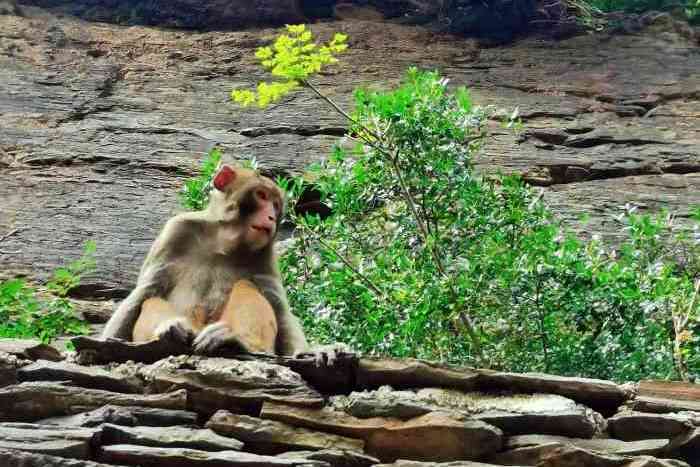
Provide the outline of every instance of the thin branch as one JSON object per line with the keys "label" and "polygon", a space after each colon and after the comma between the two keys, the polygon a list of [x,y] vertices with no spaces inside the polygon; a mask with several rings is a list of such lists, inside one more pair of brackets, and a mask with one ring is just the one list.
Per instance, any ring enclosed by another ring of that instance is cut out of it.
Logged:
{"label": "thin branch", "polygon": [[0,242],[2,242],[9,238],[10,237],[24,230],[28,230],[25,228],[18,228],[14,229],[9,232],[1,237],[0,238]]}
{"label": "thin branch", "polygon": [[386,300],[387,298],[385,294],[368,278],[355,268],[349,260],[345,258],[342,254],[322,239],[320,238],[315,239],[325,248],[326,248],[332,252],[356,275],[372,290],[380,297]]}

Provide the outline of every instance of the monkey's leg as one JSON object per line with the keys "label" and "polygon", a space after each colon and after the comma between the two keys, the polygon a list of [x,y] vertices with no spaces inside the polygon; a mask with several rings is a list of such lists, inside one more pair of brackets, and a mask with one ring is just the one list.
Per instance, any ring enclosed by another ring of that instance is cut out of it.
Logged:
{"label": "monkey's leg", "polygon": [[185,343],[189,343],[194,336],[193,325],[189,318],[177,312],[173,306],[167,301],[158,297],[155,297],[145,300],[141,308],[141,312],[133,330],[133,342],[144,342],[156,339],[167,338],[178,340]]}
{"label": "monkey's leg", "polygon": [[254,284],[248,280],[239,280],[233,287],[219,319],[202,330],[195,340],[194,345],[195,353],[211,354],[224,344],[234,344],[250,352],[256,352],[275,353],[275,345],[277,334],[277,322],[273,308]]}

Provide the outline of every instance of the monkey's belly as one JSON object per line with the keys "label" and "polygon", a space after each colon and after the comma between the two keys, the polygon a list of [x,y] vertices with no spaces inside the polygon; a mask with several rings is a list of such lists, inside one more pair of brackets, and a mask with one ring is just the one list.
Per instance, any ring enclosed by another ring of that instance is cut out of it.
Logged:
{"label": "monkey's belly", "polygon": [[232,335],[246,349],[253,352],[275,353],[275,346],[278,328],[275,314],[273,308],[253,283],[248,280],[240,280],[233,287],[220,319],[227,322],[232,331]]}

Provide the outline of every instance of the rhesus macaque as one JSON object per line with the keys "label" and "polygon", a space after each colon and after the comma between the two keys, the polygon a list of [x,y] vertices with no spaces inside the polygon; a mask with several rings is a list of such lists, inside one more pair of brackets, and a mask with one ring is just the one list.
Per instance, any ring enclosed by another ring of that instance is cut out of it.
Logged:
{"label": "rhesus macaque", "polygon": [[[283,216],[284,204],[283,193],[271,180],[251,170],[223,165],[215,175],[208,208],[203,211],[180,214],[169,220],[152,246],[142,266],[135,288],[119,306],[103,330],[102,338],[119,338],[140,342],[162,338],[178,339],[192,344],[195,354],[212,354],[223,345],[234,344],[246,350],[291,355],[308,352],[308,345],[298,319],[290,312],[273,253],[273,243]],[[342,344],[320,348],[315,352],[318,363],[326,357],[331,364],[337,350],[343,349]]]}

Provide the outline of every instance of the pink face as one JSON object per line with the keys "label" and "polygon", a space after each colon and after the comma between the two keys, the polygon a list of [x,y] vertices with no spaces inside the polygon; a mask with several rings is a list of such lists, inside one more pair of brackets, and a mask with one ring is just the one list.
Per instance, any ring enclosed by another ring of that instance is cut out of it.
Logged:
{"label": "pink face", "polygon": [[256,208],[250,216],[246,226],[245,239],[246,243],[254,250],[261,249],[270,243],[274,237],[276,232],[277,222],[281,207],[280,203],[275,194],[264,188],[259,188],[254,191],[253,197],[255,202]]}

